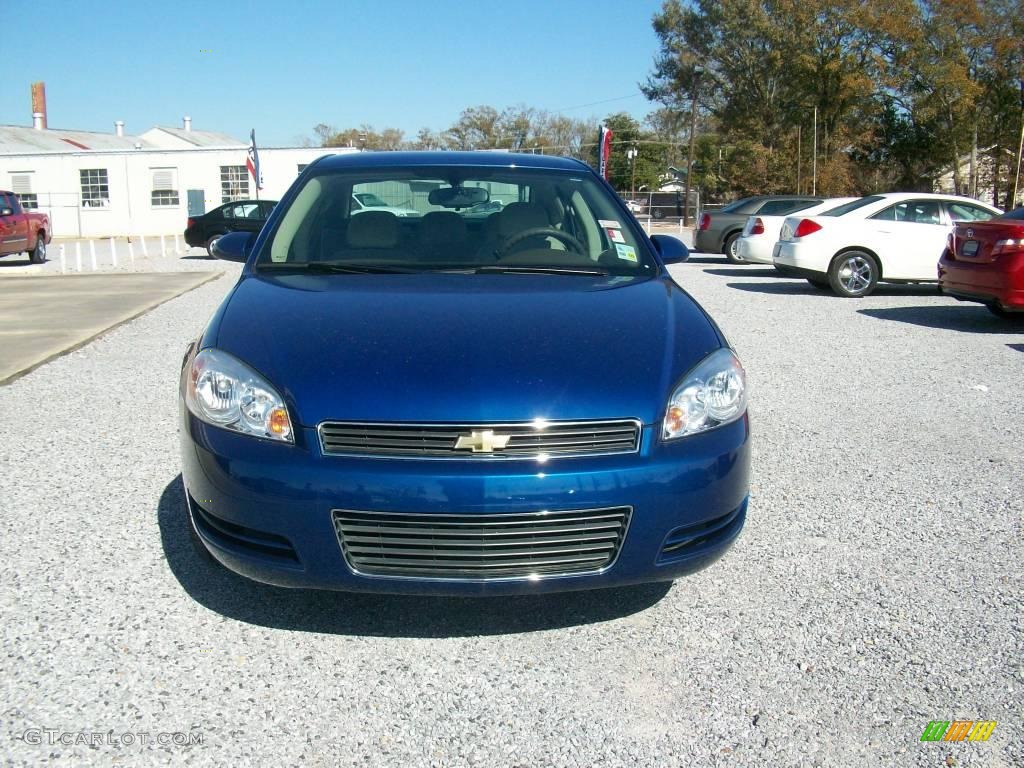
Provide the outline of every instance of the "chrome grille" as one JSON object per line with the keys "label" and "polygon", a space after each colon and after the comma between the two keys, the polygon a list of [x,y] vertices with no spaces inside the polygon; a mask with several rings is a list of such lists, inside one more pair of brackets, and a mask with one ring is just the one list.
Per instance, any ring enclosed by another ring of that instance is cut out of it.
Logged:
{"label": "chrome grille", "polygon": [[506,579],[548,575],[571,575],[597,572],[609,567],[617,556],[628,526],[631,512],[629,507],[588,510],[507,514],[417,514],[364,512],[337,510],[333,512],[334,523],[346,560],[353,571],[364,575],[418,577],[472,580]]}
{"label": "chrome grille", "polygon": [[[639,447],[642,426],[638,420],[611,420],[607,421],[549,422],[533,422],[502,424],[422,424],[322,422],[318,430],[324,455],[426,458],[525,458],[541,456],[604,455],[636,452]],[[486,445],[487,438],[478,437],[486,432],[498,439],[494,445]],[[480,451],[464,444],[477,440]],[[508,440],[502,445],[497,445],[507,436]]]}

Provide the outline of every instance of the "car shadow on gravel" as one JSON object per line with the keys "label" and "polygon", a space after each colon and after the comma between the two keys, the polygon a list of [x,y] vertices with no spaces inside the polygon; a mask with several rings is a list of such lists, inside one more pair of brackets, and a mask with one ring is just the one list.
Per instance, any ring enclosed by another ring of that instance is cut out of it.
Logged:
{"label": "car shadow on gravel", "polygon": [[[772,294],[815,295],[845,301],[853,301],[835,295],[829,288],[820,289],[813,286],[805,280],[794,280],[790,278],[781,278],[771,282],[747,283],[726,283],[727,287],[745,291]],[[938,296],[934,286],[879,284],[875,290],[872,296],[896,296],[921,297]],[[750,272],[744,272],[744,276],[753,274]]]}
{"label": "car shadow on gravel", "polygon": [[728,263],[724,256],[694,256],[691,250],[691,255],[684,264],[715,264],[720,265]]}
{"label": "car shadow on gravel", "polygon": [[670,582],[601,590],[535,596],[460,598],[382,595],[279,588],[251,581],[198,554],[192,544],[180,474],[167,485],[159,500],[157,512],[162,546],[171,571],[191,598],[210,610],[231,619],[266,627],[321,633],[367,636],[431,638],[492,635],[548,630],[608,621],[640,612],[658,603],[672,587]]}
{"label": "car shadow on gravel", "polygon": [[1008,347],[1017,351],[1024,352],[1024,344],[1007,344]]}
{"label": "car shadow on gravel", "polygon": [[752,266],[745,268],[715,269],[706,269],[703,271],[707,274],[728,277],[765,277],[780,278],[783,276],[773,267],[756,267]]}
{"label": "car shadow on gravel", "polygon": [[968,305],[954,306],[926,306],[861,309],[857,313],[880,319],[907,323],[929,328],[945,329],[973,333],[1009,334],[1024,332],[1024,325],[1019,325],[996,317],[980,304]]}

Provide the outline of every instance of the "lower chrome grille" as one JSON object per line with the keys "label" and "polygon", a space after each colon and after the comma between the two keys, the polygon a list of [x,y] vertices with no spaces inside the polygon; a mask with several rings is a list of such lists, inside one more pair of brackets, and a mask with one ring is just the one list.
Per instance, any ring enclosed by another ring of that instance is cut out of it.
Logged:
{"label": "lower chrome grille", "polygon": [[418,514],[363,512],[334,510],[333,519],[346,561],[355,572],[367,575],[482,580],[593,573],[605,569],[615,561],[627,529],[631,511],[629,506],[605,509],[507,514]]}
{"label": "lower chrome grille", "polygon": [[324,455],[333,455],[408,458],[527,458],[541,456],[605,455],[636,452],[640,446],[641,425],[638,420],[625,419],[612,421],[550,422],[536,422],[496,424],[467,424],[322,422],[318,430]]}

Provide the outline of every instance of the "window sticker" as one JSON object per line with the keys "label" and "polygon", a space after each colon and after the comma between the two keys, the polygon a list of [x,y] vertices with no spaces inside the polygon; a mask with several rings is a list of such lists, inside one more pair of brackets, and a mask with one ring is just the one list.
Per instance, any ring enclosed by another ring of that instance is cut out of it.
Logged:
{"label": "window sticker", "polygon": [[598,220],[598,224],[603,228],[621,229],[622,226],[620,222],[612,220]]}
{"label": "window sticker", "polygon": [[618,258],[636,263],[638,260],[635,250],[632,246],[620,244],[617,243],[615,247],[617,252]]}
{"label": "window sticker", "polygon": [[606,232],[610,240],[614,243],[625,243],[625,240],[620,230],[612,228],[606,228]]}

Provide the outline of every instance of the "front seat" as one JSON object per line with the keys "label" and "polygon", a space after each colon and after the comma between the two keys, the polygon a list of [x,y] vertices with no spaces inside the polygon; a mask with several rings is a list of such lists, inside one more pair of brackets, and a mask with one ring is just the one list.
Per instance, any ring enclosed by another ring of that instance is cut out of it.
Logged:
{"label": "front seat", "polygon": [[[484,243],[484,249],[492,258],[496,255],[505,256],[510,254],[498,252],[500,248],[512,236],[531,229],[552,227],[551,222],[545,209],[536,203],[516,202],[506,206],[494,216],[496,223],[493,230],[494,237],[492,241]],[[546,237],[529,237],[512,247],[511,252],[533,249],[546,249],[552,247]]]}

